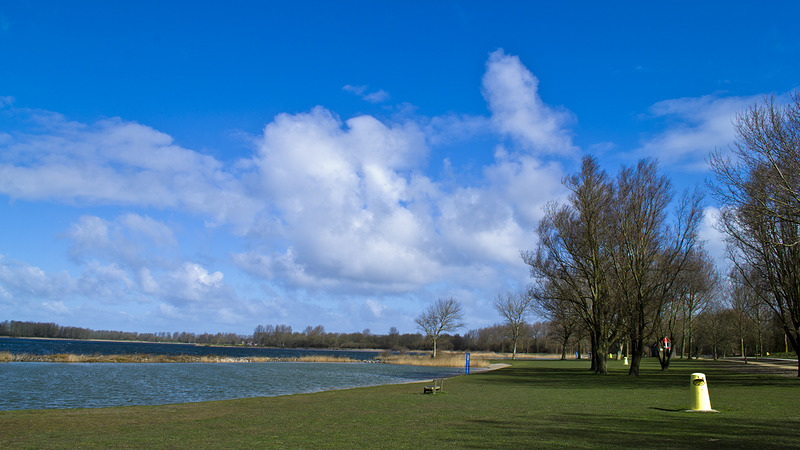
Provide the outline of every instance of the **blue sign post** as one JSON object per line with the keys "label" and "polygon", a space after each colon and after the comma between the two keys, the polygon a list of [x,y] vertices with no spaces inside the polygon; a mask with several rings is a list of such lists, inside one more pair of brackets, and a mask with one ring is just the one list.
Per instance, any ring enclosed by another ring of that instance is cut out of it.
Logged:
{"label": "blue sign post", "polygon": [[467,351],[466,356],[465,375],[468,375],[470,372],[470,353],[468,352]]}

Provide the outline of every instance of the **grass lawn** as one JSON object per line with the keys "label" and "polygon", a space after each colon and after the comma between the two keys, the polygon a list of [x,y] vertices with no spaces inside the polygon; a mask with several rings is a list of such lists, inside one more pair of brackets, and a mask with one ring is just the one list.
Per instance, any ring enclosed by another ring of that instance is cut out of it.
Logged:
{"label": "grass lawn", "polygon": [[[0,411],[0,448],[36,447],[161,447],[228,448],[232,447],[379,448],[489,447],[494,448],[569,447],[684,448],[688,447],[787,448],[800,446],[800,379],[785,377],[728,372],[720,363],[697,361],[673,361],[670,371],[662,374],[655,359],[644,360],[641,377],[629,377],[620,362],[609,361],[610,373],[602,377],[589,372],[587,361],[521,361],[508,368],[445,380],[443,394],[422,395],[422,383],[384,386],[288,396],[159,406],[69,410]],[[707,375],[712,407],[720,413],[684,413],[689,404],[689,373],[700,371]]]}

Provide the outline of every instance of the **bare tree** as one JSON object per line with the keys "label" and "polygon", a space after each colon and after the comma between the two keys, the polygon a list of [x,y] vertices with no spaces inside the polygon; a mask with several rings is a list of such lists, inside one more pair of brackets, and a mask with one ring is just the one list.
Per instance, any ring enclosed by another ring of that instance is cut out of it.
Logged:
{"label": "bare tree", "polygon": [[701,202],[703,196],[697,191],[691,195],[685,195],[677,208],[675,224],[670,226],[667,221],[667,207],[672,203],[673,195],[670,180],[657,172],[657,163],[652,160],[641,160],[635,169],[626,167],[621,170],[617,179],[617,194],[614,204],[615,209],[613,267],[616,292],[623,301],[622,312],[631,342],[632,358],[629,371],[630,375],[638,376],[641,359],[645,349],[645,339],[653,337],[663,313],[665,302],[680,273],[686,269],[687,262],[697,240],[697,231],[702,214]]}
{"label": "bare tree", "polygon": [[770,294],[762,298],[779,318],[785,334],[798,357],[798,376],[800,376],[800,93],[795,93],[787,106],[777,105],[771,96],[736,117],[735,124],[736,138],[731,147],[731,158],[718,151],[711,154],[710,163],[716,175],[716,183],[710,183],[713,194],[722,205],[720,227],[727,236],[729,255],[743,282],[758,291],[762,285]]}
{"label": "bare tree", "polygon": [[442,332],[453,331],[463,326],[463,315],[461,303],[451,297],[446,299],[439,299],[434,303],[424,312],[419,316],[415,320],[419,327],[427,336],[432,341],[433,349],[433,353],[432,357],[436,358],[437,350],[437,342]]}
{"label": "bare tree", "polygon": [[734,323],[737,333],[737,337],[740,351],[746,365],[747,363],[747,351],[746,338],[749,333],[751,310],[755,307],[759,301],[757,292],[752,285],[751,286],[737,269],[733,269],[730,275],[730,292],[728,300],[729,306],[733,313]]}
{"label": "bare tree", "polygon": [[532,296],[525,294],[516,294],[509,292],[504,294],[498,295],[493,304],[494,308],[503,316],[506,321],[512,342],[512,359],[516,359],[517,347],[517,343],[520,336],[521,328],[525,323],[525,317],[529,314],[532,301]]}
{"label": "bare tree", "polygon": [[589,329],[592,348],[592,371],[603,374],[607,373],[606,359],[610,345],[616,340],[619,329],[619,319],[617,299],[610,293],[608,275],[610,268],[610,216],[614,190],[612,183],[595,158],[587,156],[583,158],[580,172],[566,178],[563,183],[571,192],[568,205],[549,204],[545,209],[545,215],[538,228],[538,245],[535,252],[526,251],[521,254],[524,262],[530,266],[531,276],[534,280],[531,290],[537,302],[561,301],[570,303]]}
{"label": "bare tree", "polygon": [[718,289],[720,281],[720,277],[710,256],[703,248],[698,248],[690,254],[689,265],[680,277],[675,290],[679,293],[683,327],[683,339],[684,343],[681,347],[681,352],[691,358],[694,345],[694,327],[697,316],[711,303],[714,296],[718,294]]}
{"label": "bare tree", "polygon": [[711,346],[711,353],[714,360],[718,359],[720,349],[726,338],[726,332],[729,327],[725,319],[726,313],[731,312],[723,308],[723,295],[715,295],[710,298],[708,303],[703,310],[697,317],[699,338]]}
{"label": "bare tree", "polygon": [[[581,320],[575,309],[573,302],[565,301],[563,299],[567,293],[562,290],[560,294],[547,296],[543,295],[534,304],[537,313],[549,320],[561,345],[561,359],[566,360],[567,349],[573,334],[580,333]],[[549,292],[560,292],[556,287],[552,286],[545,289]],[[577,339],[578,355],[580,359],[580,339]],[[534,299],[534,294],[530,294],[530,298]]]}
{"label": "bare tree", "polygon": [[607,372],[606,359],[611,343],[615,341],[619,330],[619,315],[616,300],[609,290],[608,277],[610,260],[607,254],[609,247],[610,215],[614,189],[613,185],[594,157],[587,156],[583,159],[580,172],[564,179],[564,184],[571,192],[568,205],[549,204],[545,209],[545,216],[539,223],[538,235],[539,241],[536,252],[522,252],[522,260],[531,267],[531,277],[535,280],[531,288],[537,302],[557,301],[570,302],[589,330],[592,348],[592,371],[603,374]]}

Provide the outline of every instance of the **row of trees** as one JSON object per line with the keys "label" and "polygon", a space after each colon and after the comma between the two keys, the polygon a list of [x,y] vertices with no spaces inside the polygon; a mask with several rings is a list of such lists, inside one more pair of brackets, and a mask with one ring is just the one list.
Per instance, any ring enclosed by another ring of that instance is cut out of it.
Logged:
{"label": "row of trees", "polygon": [[0,323],[0,336],[87,340],[91,339],[98,340],[107,340],[153,342],[173,342],[209,345],[235,345],[240,344],[243,337],[234,333],[198,334],[187,332],[173,332],[144,333],[108,330],[94,330],[86,328],[70,326],[64,326],[52,323],[7,320]]}
{"label": "row of trees", "polygon": [[674,193],[668,178],[658,173],[656,161],[643,159],[636,167],[623,167],[614,180],[601,170],[595,157],[584,157],[580,172],[565,179],[565,185],[571,192],[567,204],[550,203],[538,228],[538,246],[536,250],[523,252],[521,257],[530,267],[533,279],[530,294],[542,312],[553,321],[566,324],[580,321],[588,331],[592,350],[592,369],[599,373],[607,373],[606,358],[611,346],[619,342],[629,343],[632,357],[629,374],[638,375],[641,358],[652,337],[657,335],[672,336],[675,319],[693,299],[703,295],[707,284],[702,281],[701,269],[710,260],[696,236],[702,215],[702,195],[697,191],[685,194],[678,203],[671,219],[667,208],[673,203]]}
{"label": "row of trees", "polygon": [[[778,107],[771,98],[736,118],[737,137],[730,156],[715,152],[709,160],[718,180],[709,186],[721,206],[720,228],[725,234],[733,271],[722,280],[698,236],[703,198],[701,191],[687,192],[677,201],[669,179],[659,173],[654,160],[641,160],[636,167],[622,167],[615,178],[608,175],[593,157],[584,157],[580,172],[563,180],[570,193],[566,204],[549,203],[537,231],[538,243],[536,250],[522,252],[522,258],[529,266],[533,281],[529,293],[516,297],[513,306],[523,308],[522,297],[527,295],[555,327],[566,343],[575,330],[585,330],[589,335],[593,371],[606,374],[606,357],[612,347],[628,346],[632,358],[629,374],[638,376],[641,359],[655,339],[664,337],[675,343],[676,334],[682,336],[684,347],[693,348],[697,320],[716,296],[726,295],[733,311],[739,311],[741,353],[745,355],[743,310],[760,317],[756,322],[775,321],[783,331],[787,342],[797,354],[800,328],[800,133],[800,96],[794,95],[790,106]],[[505,314],[513,340],[519,319]],[[662,368],[668,367],[672,351],[659,351]],[[495,303],[501,312],[514,310],[503,297]],[[728,286],[723,294],[717,288],[721,285]]]}
{"label": "row of trees", "polygon": [[[370,348],[403,351],[432,350],[432,343],[428,337],[418,333],[400,333],[393,327],[388,334],[376,334],[366,330],[355,333],[328,333],[321,326],[307,327],[301,332],[293,331],[289,325],[258,325],[252,335],[240,335],[228,333],[202,334],[179,332],[140,333],[115,331],[95,331],[83,328],[61,326],[51,323],[0,321],[0,336],[78,339],[130,340],[150,342],[176,342],[212,345],[250,345],[292,348]],[[713,297],[692,320],[694,329],[690,337],[688,323],[679,318],[676,328],[674,351],[678,357],[702,356],[715,358],[733,355],[758,356],[785,351],[789,348],[779,321],[742,285],[730,285],[733,290],[728,296]],[[510,326],[509,322],[467,331],[463,334],[439,333],[436,350],[479,351],[509,353],[532,353],[561,354],[563,358],[587,355],[591,350],[588,330],[579,321],[568,327],[557,321],[525,321],[528,316],[522,318],[517,327]],[[505,294],[497,298],[507,298],[512,294]],[[620,349],[616,346],[612,346],[612,352]]]}
{"label": "row of trees", "polygon": [[713,194],[722,206],[721,229],[728,238],[728,258],[733,265],[732,279],[737,288],[746,292],[759,304],[776,317],[782,328],[786,339],[798,356],[798,376],[800,376],[800,93],[795,93],[787,106],[776,105],[774,98],[767,98],[763,104],[754,106],[738,117],[735,124],[737,138],[731,148],[731,157],[716,151],[709,160],[718,180],[710,185]]}

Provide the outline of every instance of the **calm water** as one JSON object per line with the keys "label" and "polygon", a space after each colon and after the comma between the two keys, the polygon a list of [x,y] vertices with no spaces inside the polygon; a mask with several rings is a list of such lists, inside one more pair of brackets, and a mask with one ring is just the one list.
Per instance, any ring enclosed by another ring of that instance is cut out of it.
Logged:
{"label": "calm water", "polygon": [[[423,380],[461,374],[463,369],[360,363],[311,363],[289,362],[249,363],[151,363],[147,364],[125,363],[15,363],[0,363],[0,410],[100,407],[178,403],[281,395]],[[46,346],[54,343],[22,339],[0,339],[0,351],[7,351],[12,341],[31,341]],[[92,354],[100,351],[79,351],[70,346],[44,353],[75,353]],[[207,354],[246,356],[251,355],[216,351]],[[218,347],[214,350],[271,350]],[[292,350],[294,356],[308,354],[301,350]],[[71,341],[88,345],[121,343],[87,343],[83,341]],[[161,353],[154,350],[132,352],[135,353]],[[13,345],[33,345],[28,342],[18,342]],[[209,347],[186,346],[204,350]],[[277,356],[269,354],[256,353],[261,356]],[[16,353],[35,353],[30,350]],[[110,350],[110,354],[123,352]],[[65,341],[54,341],[62,345]]]}

